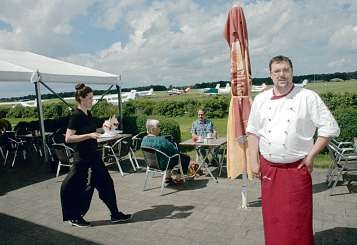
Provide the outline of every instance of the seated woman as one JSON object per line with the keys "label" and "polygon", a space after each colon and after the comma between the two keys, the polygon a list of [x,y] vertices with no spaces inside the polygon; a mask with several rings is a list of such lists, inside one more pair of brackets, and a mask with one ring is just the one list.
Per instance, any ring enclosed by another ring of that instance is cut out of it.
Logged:
{"label": "seated woman", "polygon": [[[171,142],[163,136],[159,136],[160,132],[160,121],[152,119],[147,119],[146,126],[148,135],[144,137],[142,141],[141,146],[154,148],[163,152],[169,156],[173,156],[179,152],[175,144]],[[171,183],[173,182],[171,175],[171,171],[178,163],[178,157],[173,159],[168,167],[168,171],[166,176],[166,182]],[[187,172],[190,160],[190,157],[184,154],[180,153],[182,169],[185,175]],[[162,155],[158,155],[159,164],[161,170],[165,170],[168,163],[166,158]]]}

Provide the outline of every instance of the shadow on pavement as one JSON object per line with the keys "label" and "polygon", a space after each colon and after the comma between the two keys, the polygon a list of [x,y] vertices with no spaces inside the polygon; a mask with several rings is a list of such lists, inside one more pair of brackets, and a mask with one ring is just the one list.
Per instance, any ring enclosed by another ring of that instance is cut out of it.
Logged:
{"label": "shadow on pavement", "polygon": [[340,227],[337,227],[330,229],[323,231],[322,231],[315,233],[315,245],[348,245],[357,244],[357,228]]}
{"label": "shadow on pavement", "polygon": [[47,244],[80,244],[78,245],[87,244],[91,244],[93,245],[98,243],[93,242],[80,238],[58,231],[48,228],[44,226],[32,223],[25,220],[3,214],[0,213],[0,232],[1,244]]}
{"label": "shadow on pavement", "polygon": [[[194,206],[184,206],[164,205],[153,205],[152,208],[139,211],[133,214],[133,219],[129,222],[141,222],[158,220],[165,219],[182,219],[186,218],[192,214],[192,209],[194,209]],[[97,221],[91,221],[91,225],[94,226],[114,225],[116,224],[111,224],[109,220],[99,220]]]}
{"label": "shadow on pavement", "polygon": [[312,189],[313,187],[313,194],[317,194],[318,193],[323,192],[329,189],[326,182],[320,182],[322,183],[313,184]]}
{"label": "shadow on pavement", "polygon": [[[161,196],[165,196],[169,195],[182,191],[196,190],[197,189],[206,188],[209,181],[209,179],[189,179],[183,184],[176,184],[178,185],[172,184],[166,184],[163,192],[161,195]],[[150,191],[162,188],[159,186],[154,186],[150,188],[148,188],[144,191]]]}
{"label": "shadow on pavement", "polygon": [[248,207],[261,207],[262,206],[262,202],[260,197],[259,196],[258,200],[256,200],[248,202]]}
{"label": "shadow on pavement", "polygon": [[49,164],[44,163],[42,158],[35,154],[31,154],[28,159],[24,160],[20,157],[16,161],[14,167],[11,167],[9,160],[6,165],[0,167],[0,196],[4,195],[8,192],[30,185],[47,180],[54,177],[55,173]]}

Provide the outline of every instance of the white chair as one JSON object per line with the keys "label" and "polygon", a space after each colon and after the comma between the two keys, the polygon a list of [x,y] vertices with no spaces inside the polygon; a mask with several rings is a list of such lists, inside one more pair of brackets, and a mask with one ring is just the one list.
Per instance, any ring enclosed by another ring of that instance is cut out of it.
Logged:
{"label": "white chair", "polygon": [[337,141],[336,139],[332,139],[328,146],[327,146],[331,161],[329,167],[326,180],[329,184],[332,171],[336,168],[336,164],[339,160],[339,154],[353,153],[354,151],[353,145],[352,142],[347,142]]}
{"label": "white chair", "polygon": [[328,146],[329,154],[331,158],[331,162],[327,176],[326,181],[329,187],[331,187],[330,194],[331,196],[333,193],[333,191],[337,184],[340,180],[345,181],[344,175],[357,170],[357,154],[352,147],[352,149],[342,149],[338,148],[335,144],[331,143]]}
{"label": "white chair", "polygon": [[3,135],[5,142],[5,147],[6,151],[5,155],[4,164],[5,166],[8,158],[8,157],[12,151],[14,154],[14,155],[11,166],[14,167],[15,162],[18,154],[18,150],[21,149],[22,151],[23,159],[26,160],[26,156],[27,154],[25,149],[25,145],[26,141],[22,140],[19,138],[17,138],[15,131],[6,131]]}
{"label": "white chair", "polygon": [[133,156],[134,162],[135,160],[136,168],[140,169],[141,167],[139,166],[135,152],[138,152],[136,151],[140,150],[142,139],[148,134],[145,132],[140,132],[132,137],[132,143],[131,148]]}
{"label": "white chair", "polygon": [[73,167],[72,166],[74,162],[74,158],[73,153],[74,155],[74,150],[66,145],[62,143],[54,143],[56,144],[52,144],[52,148],[58,160],[58,165],[56,173],[56,178],[58,178],[60,171],[61,166],[69,167]]}
{"label": "white chair", "polygon": [[[169,156],[163,152],[157,149],[151,147],[143,146],[142,145],[141,149],[144,155],[144,158],[147,166],[146,169],[146,174],[143,191],[144,190],[145,192],[148,179],[150,173],[153,177],[155,174],[159,174],[162,176],[161,183],[161,193],[163,192],[166,176],[167,170],[171,162],[174,158],[178,158],[178,167],[182,175],[183,176],[183,168],[182,170],[181,159],[180,154],[178,153],[172,156]],[[166,169],[162,170],[160,167],[159,160],[158,156],[159,154],[166,158],[167,162]],[[183,177],[183,180],[185,183],[185,178]]]}
{"label": "white chair", "polygon": [[331,143],[335,145],[337,148],[342,149],[349,149],[354,148],[353,142],[345,141],[338,141],[334,138],[332,138],[331,141]]}
{"label": "white chair", "polygon": [[103,146],[102,159],[103,161],[107,166],[116,163],[120,172],[123,177],[124,175],[121,165],[121,162],[126,159],[129,159],[131,164],[134,171],[136,171],[136,168],[140,168],[134,153],[131,147],[132,143],[132,140],[130,136],[126,137],[121,138],[111,145],[109,144]]}

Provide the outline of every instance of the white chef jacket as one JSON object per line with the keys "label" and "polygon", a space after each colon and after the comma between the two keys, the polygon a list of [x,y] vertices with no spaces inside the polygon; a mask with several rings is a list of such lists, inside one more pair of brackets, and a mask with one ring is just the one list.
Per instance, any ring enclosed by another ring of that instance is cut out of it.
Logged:
{"label": "white chef jacket", "polygon": [[273,95],[273,89],[262,92],[255,97],[251,110],[246,131],[259,136],[259,150],[263,157],[268,160],[275,163],[290,163],[304,158],[310,151],[313,145],[313,136],[318,128],[318,136],[331,137],[339,136],[340,130],[336,121],[318,94],[313,91],[299,87],[294,87],[288,95],[277,99],[272,99]]}

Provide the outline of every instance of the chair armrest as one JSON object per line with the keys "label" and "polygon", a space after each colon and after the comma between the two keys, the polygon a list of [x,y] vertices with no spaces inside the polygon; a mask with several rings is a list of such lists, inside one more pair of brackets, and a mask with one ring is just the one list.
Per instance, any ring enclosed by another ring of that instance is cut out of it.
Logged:
{"label": "chair armrest", "polygon": [[170,161],[173,157],[174,158],[178,156],[180,156],[180,154],[178,153],[175,154],[169,157]]}
{"label": "chair armrest", "polygon": [[72,148],[63,143],[54,143],[56,144],[52,144],[52,146],[57,146],[55,145],[62,146],[67,150],[73,153],[74,152],[76,151]]}
{"label": "chair armrest", "polygon": [[345,154],[347,152],[353,152],[351,153],[355,152],[355,149],[353,148],[342,148],[341,151],[342,154]]}

